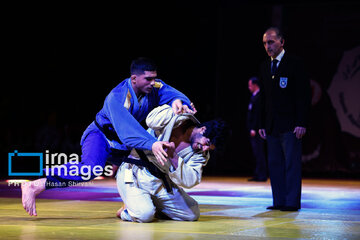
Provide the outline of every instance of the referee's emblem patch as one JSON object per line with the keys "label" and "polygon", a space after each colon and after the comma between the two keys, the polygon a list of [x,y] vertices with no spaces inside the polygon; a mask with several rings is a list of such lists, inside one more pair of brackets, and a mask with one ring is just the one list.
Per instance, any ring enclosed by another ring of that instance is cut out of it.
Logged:
{"label": "referee's emblem patch", "polygon": [[279,84],[281,88],[286,88],[287,86],[288,78],[286,77],[280,77],[280,81]]}

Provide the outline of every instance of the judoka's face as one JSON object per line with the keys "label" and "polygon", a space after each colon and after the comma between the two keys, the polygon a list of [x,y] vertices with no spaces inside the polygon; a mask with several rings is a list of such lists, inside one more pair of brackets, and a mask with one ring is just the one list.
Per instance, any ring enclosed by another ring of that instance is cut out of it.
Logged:
{"label": "judoka's face", "polygon": [[144,73],[139,75],[135,74],[131,75],[131,78],[132,86],[134,90],[136,95],[138,96],[141,94],[147,94],[151,92],[153,88],[155,83],[155,79],[157,76],[157,72],[155,71],[144,71]]}
{"label": "judoka's face", "polygon": [[205,152],[209,150],[210,148],[210,140],[207,138],[201,135],[201,138],[200,136],[196,138],[194,142],[192,144],[192,148],[197,152]]}
{"label": "judoka's face", "polygon": [[200,128],[194,128],[192,137],[191,138],[191,143],[192,149],[196,152],[204,152],[209,150],[210,148],[210,139],[203,136],[204,131],[205,133],[206,127],[202,127]]}
{"label": "judoka's face", "polygon": [[269,57],[275,58],[280,54],[283,49],[284,44],[284,40],[282,38],[278,37],[275,31],[271,30],[266,32],[265,33],[263,36],[263,41],[264,47]]}

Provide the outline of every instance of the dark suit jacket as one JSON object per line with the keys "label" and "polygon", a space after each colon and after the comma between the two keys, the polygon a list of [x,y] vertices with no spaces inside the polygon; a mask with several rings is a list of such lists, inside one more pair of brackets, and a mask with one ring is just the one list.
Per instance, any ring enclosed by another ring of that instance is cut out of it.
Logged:
{"label": "dark suit jacket", "polygon": [[303,63],[300,59],[285,52],[273,80],[271,74],[271,62],[270,58],[261,65],[260,72],[260,80],[262,93],[261,96],[261,119],[260,128],[265,128],[267,133],[268,134],[285,133],[283,132],[293,131],[296,126],[306,127],[307,123],[308,113],[311,101],[310,82]]}
{"label": "dark suit jacket", "polygon": [[247,115],[247,127],[249,131],[251,130],[255,130],[259,129],[260,125],[260,90],[256,95],[251,97],[249,103],[249,105]]}

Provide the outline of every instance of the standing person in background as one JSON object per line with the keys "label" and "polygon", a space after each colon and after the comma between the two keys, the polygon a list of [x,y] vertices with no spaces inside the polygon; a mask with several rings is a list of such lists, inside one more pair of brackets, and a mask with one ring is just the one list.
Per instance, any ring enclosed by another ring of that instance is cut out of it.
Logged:
{"label": "standing person in background", "polygon": [[305,70],[303,62],[298,58],[288,54],[284,49],[284,39],[283,35],[278,28],[273,27],[266,30],[263,36],[263,41],[264,47],[269,57],[261,66],[260,74],[260,80],[262,92],[261,97],[261,123],[259,131],[260,136],[267,140],[268,152],[269,173],[271,184],[273,199],[273,206],[268,207],[269,210],[298,211],[301,207],[301,164],[302,146],[301,139],[306,133],[307,116],[310,105],[311,97],[309,78]]}
{"label": "standing person in background", "polygon": [[251,96],[248,107],[247,120],[247,128],[249,133],[253,154],[256,160],[255,165],[254,177],[248,180],[251,181],[263,182],[267,181],[267,167],[265,149],[265,140],[261,138],[257,131],[259,129],[260,115],[260,92],[259,81],[257,77],[251,77],[248,82],[248,88],[252,95]]}

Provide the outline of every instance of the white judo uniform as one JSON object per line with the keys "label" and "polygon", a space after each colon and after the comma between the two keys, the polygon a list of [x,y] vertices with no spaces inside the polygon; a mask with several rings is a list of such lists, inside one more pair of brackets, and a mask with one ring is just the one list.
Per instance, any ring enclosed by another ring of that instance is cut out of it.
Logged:
{"label": "white judo uniform", "polygon": [[[122,212],[121,217],[125,221],[148,222],[152,221],[157,211],[161,212],[173,220],[186,221],[194,221],[198,219],[200,214],[198,203],[185,192],[181,187],[190,188],[200,183],[202,175],[202,169],[206,164],[209,158],[209,154],[195,153],[192,148],[189,146],[178,152],[178,166],[175,170],[168,159],[164,166],[158,164],[151,151],[144,151],[150,161],[154,163],[161,171],[167,174],[170,180],[172,191],[168,193],[161,179],[154,176],[144,167],[129,163],[123,163],[119,168],[117,174],[117,184],[118,190],[123,201],[126,206],[126,210]],[[167,105],[163,105],[150,112],[146,120],[147,125],[150,127],[148,131],[156,137],[160,141],[169,141],[173,129],[179,126],[185,121],[190,119],[196,123],[199,121],[192,115],[188,114],[175,115],[171,107]],[[138,160],[138,156],[134,150],[130,157]]]}

